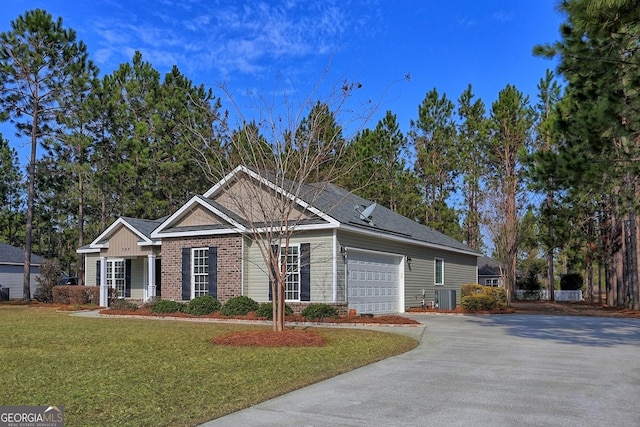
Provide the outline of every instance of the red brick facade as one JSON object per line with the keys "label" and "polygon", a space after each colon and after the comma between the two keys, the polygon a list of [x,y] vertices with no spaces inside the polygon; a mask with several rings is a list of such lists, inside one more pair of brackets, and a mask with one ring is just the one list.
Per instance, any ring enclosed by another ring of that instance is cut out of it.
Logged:
{"label": "red brick facade", "polygon": [[162,242],[162,255],[161,259],[162,271],[161,275],[162,291],[162,299],[182,301],[182,248],[191,248],[217,247],[217,299],[222,303],[233,297],[242,295],[242,237],[238,235],[211,236],[178,238],[164,238]]}

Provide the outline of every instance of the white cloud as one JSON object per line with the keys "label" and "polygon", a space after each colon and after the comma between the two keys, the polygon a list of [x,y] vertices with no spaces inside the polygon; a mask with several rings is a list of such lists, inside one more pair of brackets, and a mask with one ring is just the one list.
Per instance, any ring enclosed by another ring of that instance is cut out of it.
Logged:
{"label": "white cloud", "polygon": [[286,68],[288,61],[312,60],[320,55],[334,54],[345,41],[357,35],[354,29],[367,26],[357,8],[350,9],[348,2],[333,0],[314,2],[290,0],[283,3],[261,2],[254,3],[223,0],[215,2],[192,0],[175,1],[164,0],[160,2],[141,2],[134,12],[121,5],[121,12],[116,16],[104,19],[94,29],[100,39],[96,59],[98,63],[112,61],[130,61],[131,57],[123,57],[123,53],[138,50],[142,51],[144,58],[158,67],[170,67],[169,61],[177,61],[180,68],[219,72],[225,75],[238,72],[249,75],[262,72],[267,67],[275,66],[279,63]]}
{"label": "white cloud", "polygon": [[512,20],[513,18],[513,13],[507,11],[501,10],[493,13],[492,18],[492,19],[501,23],[507,22]]}

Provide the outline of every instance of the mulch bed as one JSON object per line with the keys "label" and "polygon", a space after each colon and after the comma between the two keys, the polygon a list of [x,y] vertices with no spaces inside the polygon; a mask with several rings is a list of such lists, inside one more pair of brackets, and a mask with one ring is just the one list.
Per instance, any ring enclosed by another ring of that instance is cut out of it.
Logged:
{"label": "mulch bed", "polygon": [[[293,314],[285,317],[285,323],[350,324],[364,324],[397,325],[419,325],[420,322],[397,315],[363,316],[342,316],[338,318],[328,318],[312,320],[308,320],[300,314]],[[137,310],[102,309],[99,314],[110,315],[143,316],[160,317],[195,318],[250,320],[256,321],[259,320],[266,321],[269,319],[256,316],[254,312],[251,312],[246,315],[229,317],[223,315],[217,312],[201,316],[196,316],[185,313],[152,313],[150,308],[144,307]]]}
{"label": "mulch bed", "polygon": [[[213,345],[236,346],[271,347],[299,347],[322,346],[326,343],[324,339],[317,331],[286,329],[282,331],[249,331],[233,332],[210,340]],[[376,325],[419,325],[420,322],[397,315],[365,316],[344,316],[337,318],[329,318],[310,321],[298,314],[286,316],[285,323],[290,324],[306,323],[323,324],[336,324],[355,325],[359,324]],[[258,320],[266,321],[269,319],[257,317],[253,311],[245,316],[226,317],[218,312],[202,316],[195,316],[185,313],[151,313],[150,308],[144,307],[133,311],[128,310],[106,309],[101,310],[99,314],[134,316],[157,317],[192,318],[229,319],[257,321]]]}

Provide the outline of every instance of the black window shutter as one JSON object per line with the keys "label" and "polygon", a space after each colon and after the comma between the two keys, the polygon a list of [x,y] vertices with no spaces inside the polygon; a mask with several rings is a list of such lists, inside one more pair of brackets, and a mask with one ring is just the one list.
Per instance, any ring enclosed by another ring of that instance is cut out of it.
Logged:
{"label": "black window shutter", "polygon": [[156,259],[155,267],[156,293],[156,297],[161,297],[161,259],[157,258]]}
{"label": "black window shutter", "polygon": [[131,296],[131,259],[126,259],[125,262],[125,297],[130,298]]}
{"label": "black window shutter", "polygon": [[[273,282],[271,277],[275,277],[277,273],[274,269],[272,263],[269,267],[272,274],[269,278],[268,295],[269,302],[273,300],[272,289]],[[279,249],[278,245],[272,245],[271,247],[273,255],[277,261],[279,253]]]}
{"label": "black window shutter", "polygon": [[209,247],[208,250],[208,295],[217,298],[217,247]]}
{"label": "black window shutter", "polygon": [[300,246],[300,301],[310,301],[310,243],[302,243]]}
{"label": "black window shutter", "polygon": [[182,300],[190,300],[191,292],[191,269],[190,265],[191,253],[191,248],[183,248],[182,251]]}
{"label": "black window shutter", "polygon": [[96,262],[96,282],[97,286],[100,286],[101,284],[101,261],[99,258]]}

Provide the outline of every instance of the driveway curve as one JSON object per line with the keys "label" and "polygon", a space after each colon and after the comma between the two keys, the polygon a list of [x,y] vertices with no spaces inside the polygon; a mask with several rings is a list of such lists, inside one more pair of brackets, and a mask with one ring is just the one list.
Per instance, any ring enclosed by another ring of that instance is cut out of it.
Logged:
{"label": "driveway curve", "polygon": [[391,332],[413,334],[421,342],[417,348],[401,355],[372,364],[209,422],[205,426],[508,426],[640,426],[640,319],[525,315],[473,316],[441,316],[410,314],[427,328],[387,328]]}

